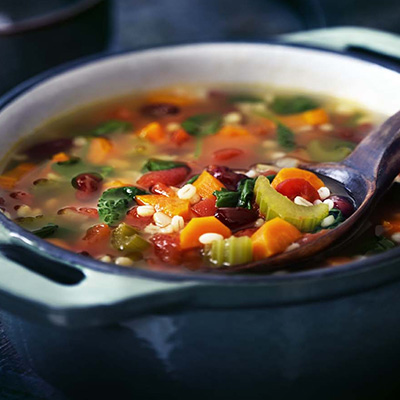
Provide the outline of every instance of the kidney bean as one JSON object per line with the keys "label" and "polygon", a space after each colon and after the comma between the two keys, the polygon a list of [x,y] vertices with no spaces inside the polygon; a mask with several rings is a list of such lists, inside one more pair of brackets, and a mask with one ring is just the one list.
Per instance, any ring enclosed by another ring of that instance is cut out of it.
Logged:
{"label": "kidney bean", "polygon": [[99,188],[100,185],[99,185],[103,178],[98,174],[92,173],[83,173],[73,178],[72,182],[72,186],[79,191],[81,191],[87,193],[87,194],[96,192]]}
{"label": "kidney bean", "polygon": [[148,104],[140,108],[140,112],[145,115],[151,117],[163,117],[169,115],[175,115],[179,113],[180,111],[179,107],[173,104],[167,103],[151,103],[153,104]]}
{"label": "kidney bean", "polygon": [[30,158],[35,159],[43,159],[48,158],[57,153],[66,151],[72,146],[73,142],[71,138],[60,138],[38,143],[32,146],[25,150],[25,154],[29,156]]}
{"label": "kidney bean", "polygon": [[354,206],[352,202],[349,198],[344,196],[333,195],[328,198],[332,200],[334,204],[334,208],[336,208],[340,210],[345,218],[348,218],[355,210],[354,211]]}
{"label": "kidney bean", "polygon": [[218,208],[215,214],[215,217],[220,220],[223,224],[227,226],[233,230],[241,229],[252,224],[258,217],[258,211],[242,208],[236,208],[224,207],[222,208]]}
{"label": "kidney bean", "polygon": [[224,166],[212,165],[207,167],[207,171],[222,183],[223,183],[228,190],[236,190],[239,182],[243,179],[247,178],[247,175],[235,173],[232,169]]}

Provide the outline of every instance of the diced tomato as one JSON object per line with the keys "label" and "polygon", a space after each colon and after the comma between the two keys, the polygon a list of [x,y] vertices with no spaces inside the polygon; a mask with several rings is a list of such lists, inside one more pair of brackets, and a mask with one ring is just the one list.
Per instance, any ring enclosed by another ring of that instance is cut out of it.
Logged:
{"label": "diced tomato", "polygon": [[304,179],[298,178],[293,178],[291,179],[287,179],[280,183],[276,188],[277,191],[287,197],[292,201],[298,196],[300,196],[312,203],[316,200],[320,199],[318,192],[309,182]]}
{"label": "diced tomato", "polygon": [[137,206],[129,210],[126,216],[126,218],[125,222],[135,228],[139,229],[143,229],[153,221],[153,217],[151,216],[147,217],[139,216],[137,213]]}
{"label": "diced tomato", "polygon": [[145,188],[148,188],[158,183],[162,183],[166,185],[173,186],[177,185],[181,183],[185,180],[188,175],[190,171],[188,168],[184,167],[171,168],[173,169],[150,172],[142,176],[137,182],[137,184]]}
{"label": "diced tomato", "polygon": [[111,230],[108,225],[104,224],[99,224],[91,227],[87,230],[86,234],[83,239],[83,241],[84,241],[91,245],[96,245],[104,243],[109,240],[111,232]]}
{"label": "diced tomato", "polygon": [[157,183],[151,187],[150,191],[155,194],[159,194],[168,197],[174,197],[176,196],[176,192],[171,188],[163,183]]}
{"label": "diced tomato", "polygon": [[310,202],[314,202],[315,200],[320,199],[318,192],[307,180],[299,178],[288,179],[283,181],[277,185],[276,190],[293,201],[295,197],[300,196]]}
{"label": "diced tomato", "polygon": [[178,146],[179,146],[186,142],[190,139],[190,135],[183,129],[179,129],[175,131],[174,131],[171,136],[171,141]]}
{"label": "diced tomato", "polygon": [[213,156],[216,161],[222,161],[229,160],[244,154],[242,150],[234,148],[225,148],[227,149],[222,149],[218,150],[213,153]]}
{"label": "diced tomato", "polygon": [[176,265],[180,264],[182,260],[182,253],[180,247],[180,243],[179,234],[157,234],[150,239],[154,246],[154,251],[156,256],[163,262],[167,264]]}
{"label": "diced tomato", "polygon": [[215,196],[211,196],[202,200],[196,204],[191,207],[192,211],[201,217],[208,216],[213,216],[217,210],[216,205],[216,200]]}

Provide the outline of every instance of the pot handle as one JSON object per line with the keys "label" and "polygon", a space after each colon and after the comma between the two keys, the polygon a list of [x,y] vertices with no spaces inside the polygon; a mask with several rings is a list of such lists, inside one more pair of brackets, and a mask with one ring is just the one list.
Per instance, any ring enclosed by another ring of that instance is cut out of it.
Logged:
{"label": "pot handle", "polygon": [[[35,321],[48,322],[53,324],[71,327],[77,326],[82,327],[110,324],[146,312],[155,312],[187,302],[193,288],[199,285],[191,281],[156,280],[143,277],[134,277],[127,274],[116,274],[79,266],[71,266],[38,254],[22,246],[3,242],[0,245],[0,307],[4,310]],[[21,264],[20,258],[25,260],[27,255],[30,258]],[[26,256],[18,258],[23,252],[28,252]]]}
{"label": "pot handle", "polygon": [[393,59],[396,61],[400,61],[400,37],[397,35],[373,29],[356,27],[335,27],[331,28],[318,29],[289,34],[279,35],[277,39],[285,43],[298,44],[304,44],[340,51],[344,51],[350,49],[361,49],[377,55],[382,55]]}

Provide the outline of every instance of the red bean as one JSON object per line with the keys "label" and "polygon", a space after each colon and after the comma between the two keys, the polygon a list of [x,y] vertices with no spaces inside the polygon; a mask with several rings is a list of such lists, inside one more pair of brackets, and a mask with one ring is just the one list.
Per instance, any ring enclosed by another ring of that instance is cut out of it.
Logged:
{"label": "red bean", "polygon": [[355,211],[354,206],[351,200],[347,197],[343,196],[333,195],[328,198],[332,200],[334,204],[334,208],[339,209],[344,217],[347,218]]}
{"label": "red bean", "polygon": [[73,187],[79,191],[85,192],[87,194],[96,192],[99,188],[101,182],[103,178],[98,174],[92,173],[83,173],[73,178],[71,182]]}
{"label": "red bean", "polygon": [[228,190],[236,190],[239,182],[243,179],[247,178],[247,175],[235,173],[232,169],[224,166],[212,165],[207,167],[207,171],[222,183],[223,183]]}
{"label": "red bean", "polygon": [[258,211],[242,208],[234,208],[224,207],[222,208],[218,208],[215,214],[215,217],[220,220],[223,224],[227,226],[232,230],[236,230],[240,228],[241,229],[252,224],[258,217]]}
{"label": "red bean", "polygon": [[140,112],[145,115],[151,117],[162,117],[170,115],[175,115],[179,113],[180,111],[179,107],[173,104],[167,103],[152,103],[141,107]]}
{"label": "red bean", "polygon": [[157,234],[152,237],[151,240],[154,245],[154,251],[156,256],[162,261],[167,264],[173,265],[177,265],[181,263],[182,259],[182,253],[180,247],[179,235],[175,234]]}
{"label": "red bean", "polygon": [[35,159],[43,159],[48,158],[57,153],[66,151],[72,146],[73,142],[71,138],[58,138],[60,139],[55,139],[39,143],[32,146],[28,148],[25,152],[30,158]]}

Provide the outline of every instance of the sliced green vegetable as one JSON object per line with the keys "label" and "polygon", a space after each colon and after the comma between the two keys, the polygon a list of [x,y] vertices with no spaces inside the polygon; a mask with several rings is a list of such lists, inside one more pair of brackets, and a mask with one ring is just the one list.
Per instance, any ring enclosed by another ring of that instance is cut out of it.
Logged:
{"label": "sliced green vegetable", "polygon": [[220,128],[222,123],[222,119],[221,115],[215,114],[209,113],[211,114],[200,114],[190,117],[183,121],[181,125],[184,130],[189,134],[193,136],[205,136],[215,134]]}
{"label": "sliced green vegetable", "polygon": [[260,103],[264,102],[264,100],[258,96],[246,93],[240,93],[236,94],[233,94],[228,97],[228,102],[233,103]]}
{"label": "sliced green vegetable", "polygon": [[141,172],[146,173],[146,172],[155,171],[166,170],[184,166],[187,166],[187,164],[183,162],[174,161],[151,158],[144,164],[141,170]]}
{"label": "sliced green vegetable", "polygon": [[121,251],[130,251],[136,253],[136,252],[140,253],[147,249],[151,245],[139,235],[137,230],[131,226],[125,223],[120,223],[113,231],[111,239],[111,243],[114,248]]}
{"label": "sliced green vegetable", "polygon": [[288,150],[293,150],[296,146],[295,139],[295,135],[292,130],[285,125],[279,122],[277,124],[277,140],[280,146]]}
{"label": "sliced green vegetable", "polygon": [[313,140],[308,143],[306,148],[309,155],[312,161],[321,162],[338,162],[349,156],[356,146],[354,143],[336,139],[331,138],[327,138],[322,141],[318,140]]}
{"label": "sliced green vegetable", "polygon": [[133,203],[135,199],[136,195],[146,194],[146,192],[135,187],[124,186],[126,187],[113,188],[106,190],[101,196],[98,202],[98,207],[99,217],[101,221],[109,225],[115,225],[122,219],[123,219],[126,213]]}
{"label": "sliced green vegetable", "polygon": [[131,131],[133,128],[132,124],[126,121],[118,120],[110,120],[108,121],[100,124],[90,132],[91,137],[92,136],[104,136],[108,134],[120,132]]}
{"label": "sliced green vegetable", "polygon": [[306,111],[320,107],[319,104],[313,99],[306,96],[300,95],[298,96],[277,96],[271,104],[270,107],[276,114],[285,115],[300,113]]}
{"label": "sliced green vegetable", "polygon": [[324,203],[308,207],[295,204],[289,199],[272,188],[267,178],[263,176],[259,176],[256,181],[254,191],[256,198],[256,203],[259,205],[260,211],[265,217],[268,220],[279,217],[285,220],[298,228],[299,230],[307,232],[312,232],[322,221],[329,213],[329,207]]}
{"label": "sliced green vegetable", "polygon": [[252,260],[252,240],[247,236],[238,237],[232,236],[227,239],[214,241],[205,249],[205,253],[210,262],[216,266],[219,267],[223,265],[228,266],[251,262]]}
{"label": "sliced green vegetable", "polygon": [[52,223],[48,223],[48,224],[44,226],[39,229],[30,232],[37,236],[41,238],[46,238],[51,236],[56,232],[59,227],[58,225]]}

